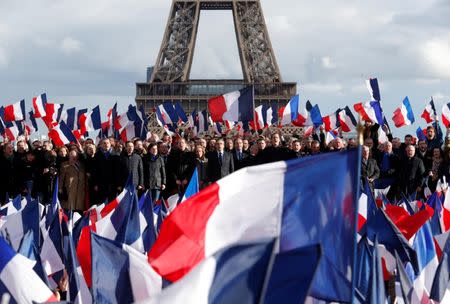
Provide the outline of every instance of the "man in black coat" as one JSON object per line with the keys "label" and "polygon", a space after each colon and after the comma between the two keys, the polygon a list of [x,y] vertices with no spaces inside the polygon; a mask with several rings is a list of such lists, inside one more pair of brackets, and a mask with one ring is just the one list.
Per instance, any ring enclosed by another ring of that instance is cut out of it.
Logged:
{"label": "man in black coat", "polygon": [[14,149],[12,143],[5,143],[2,148],[2,152],[0,156],[0,205],[6,204],[6,193],[11,199],[16,195],[15,175]]}
{"label": "man in black coat", "polygon": [[362,185],[364,185],[366,178],[369,183],[370,188],[373,190],[374,181],[379,178],[379,176],[380,172],[376,161],[372,158],[370,158],[370,148],[367,146],[363,146],[362,151],[361,175]]}
{"label": "man in black coat", "polygon": [[237,138],[234,142],[234,148],[232,152],[235,169],[235,170],[239,170],[240,169],[244,166],[245,160],[249,155],[249,153],[243,150],[243,141],[241,138]]}
{"label": "man in black coat", "polygon": [[125,185],[126,182],[129,175],[132,177],[132,182],[134,186],[137,190],[143,190],[144,180],[143,166],[142,157],[134,152],[134,143],[131,141],[127,141],[125,145],[125,150],[121,157],[120,164],[120,173],[118,176],[118,191],[121,191]]}
{"label": "man in black coat", "polygon": [[118,194],[117,187],[117,175],[119,174],[120,162],[120,156],[113,153],[109,139],[106,138],[101,141],[99,150],[96,153],[94,157],[95,168],[92,173],[92,180],[96,194],[97,201],[93,204],[100,204],[106,201],[109,202],[113,200]]}
{"label": "man in black coat", "polygon": [[145,188],[151,191],[152,199],[154,201],[159,200],[161,191],[165,189],[166,183],[166,175],[165,164],[163,159],[158,153],[158,147],[155,143],[151,143],[148,148],[148,153],[143,157],[144,165],[144,184]]}
{"label": "man in black coat", "polygon": [[174,192],[184,192],[195,168],[195,154],[189,151],[185,139],[181,138],[178,142],[178,149],[173,149],[170,154],[167,160],[168,178],[168,184],[169,190],[167,194]]}
{"label": "man in black coat", "polygon": [[415,192],[420,192],[424,177],[425,173],[425,167],[423,161],[419,157],[415,156],[415,147],[412,145],[408,145],[405,150],[406,157],[401,163],[399,171],[398,189],[398,193],[399,197],[402,194],[409,195]]}
{"label": "man in black coat", "polygon": [[262,163],[269,163],[278,161],[287,160],[291,158],[291,151],[285,147],[282,146],[280,134],[276,133],[274,133],[271,137],[271,146],[264,149],[261,155],[262,161]]}
{"label": "man in black coat", "polygon": [[225,146],[223,138],[216,141],[216,151],[209,154],[208,159],[208,174],[210,182],[214,182],[234,172],[234,165],[233,156],[231,153],[224,150]]}

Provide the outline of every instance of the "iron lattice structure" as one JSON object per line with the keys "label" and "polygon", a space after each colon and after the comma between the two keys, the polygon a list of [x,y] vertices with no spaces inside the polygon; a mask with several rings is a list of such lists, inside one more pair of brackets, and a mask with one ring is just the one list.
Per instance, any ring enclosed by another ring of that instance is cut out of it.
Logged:
{"label": "iron lattice structure", "polygon": [[[207,109],[207,100],[212,97],[240,89],[249,85],[253,85],[255,89],[255,105],[276,102],[283,105],[296,93],[296,83],[282,83],[282,78],[269,37],[261,5],[259,0],[230,0],[226,1],[214,0],[173,0],[171,9],[161,46],[156,62],[148,82],[144,83],[137,83],[136,102],[139,106],[143,105],[147,112],[151,112],[153,108],[165,101],[180,101],[184,109],[190,113],[195,109],[202,110]],[[243,76],[243,80],[195,80],[189,78],[194,53],[201,10],[232,10],[236,36]]]}

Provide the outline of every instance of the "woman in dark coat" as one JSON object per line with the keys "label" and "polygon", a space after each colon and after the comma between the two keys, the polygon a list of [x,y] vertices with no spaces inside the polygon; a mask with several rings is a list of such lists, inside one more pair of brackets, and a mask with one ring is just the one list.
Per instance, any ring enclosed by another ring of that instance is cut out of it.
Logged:
{"label": "woman in dark coat", "polygon": [[148,153],[143,157],[144,163],[144,184],[145,188],[151,191],[152,199],[154,201],[159,200],[161,191],[165,189],[166,185],[166,174],[164,162],[162,158],[158,154],[158,149],[157,144],[153,143],[148,146]]}
{"label": "woman in dark coat", "polygon": [[209,183],[208,176],[207,172],[208,160],[205,155],[205,147],[201,145],[197,145],[195,148],[196,162],[196,166],[198,173],[199,184],[199,188],[200,190],[206,187]]}

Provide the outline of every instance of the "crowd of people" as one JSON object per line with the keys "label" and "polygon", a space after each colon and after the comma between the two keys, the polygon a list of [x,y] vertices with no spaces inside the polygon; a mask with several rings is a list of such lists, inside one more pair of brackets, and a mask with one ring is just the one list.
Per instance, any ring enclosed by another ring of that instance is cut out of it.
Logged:
{"label": "crowd of people", "polygon": [[[267,130],[263,134],[253,133],[232,136],[226,134],[220,137],[207,135],[191,139],[189,135],[171,136],[165,133],[159,138],[155,133],[147,140],[137,139],[125,143],[114,138],[103,138],[96,146],[93,140],[88,138],[67,146],[55,147],[51,141],[22,139],[15,143],[1,142],[0,172],[0,201],[3,205],[8,199],[20,194],[38,198],[43,204],[51,201],[54,185],[58,187],[59,198],[63,207],[81,212],[96,204],[111,201],[121,192],[129,176],[140,194],[149,189],[154,200],[184,191],[196,167],[201,189],[227,175],[244,167],[353,148],[357,146],[357,139],[337,137],[327,144],[323,130],[307,137],[299,136],[283,136],[279,131]],[[367,180],[371,188],[384,188],[391,186],[388,195],[392,198],[415,193],[419,196],[426,195],[425,188],[434,193],[439,180],[450,178],[450,147],[444,147],[442,130],[436,124],[427,128],[426,139],[416,141],[412,135],[406,135],[403,141],[388,134],[389,140],[382,143],[378,139],[377,125],[366,124],[364,131],[364,143],[362,155],[361,177],[363,181]]]}

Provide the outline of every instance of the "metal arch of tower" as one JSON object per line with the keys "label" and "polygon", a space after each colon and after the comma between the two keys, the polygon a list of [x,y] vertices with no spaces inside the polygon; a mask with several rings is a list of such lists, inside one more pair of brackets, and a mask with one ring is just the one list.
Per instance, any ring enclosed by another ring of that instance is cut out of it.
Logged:
{"label": "metal arch of tower", "polygon": [[232,10],[239,53],[245,82],[273,83],[282,82],[281,76],[272,47],[259,0],[230,0],[226,1],[216,0],[173,0],[171,10],[161,46],[150,82],[185,82],[189,80],[195,46],[200,14],[200,10]]}

